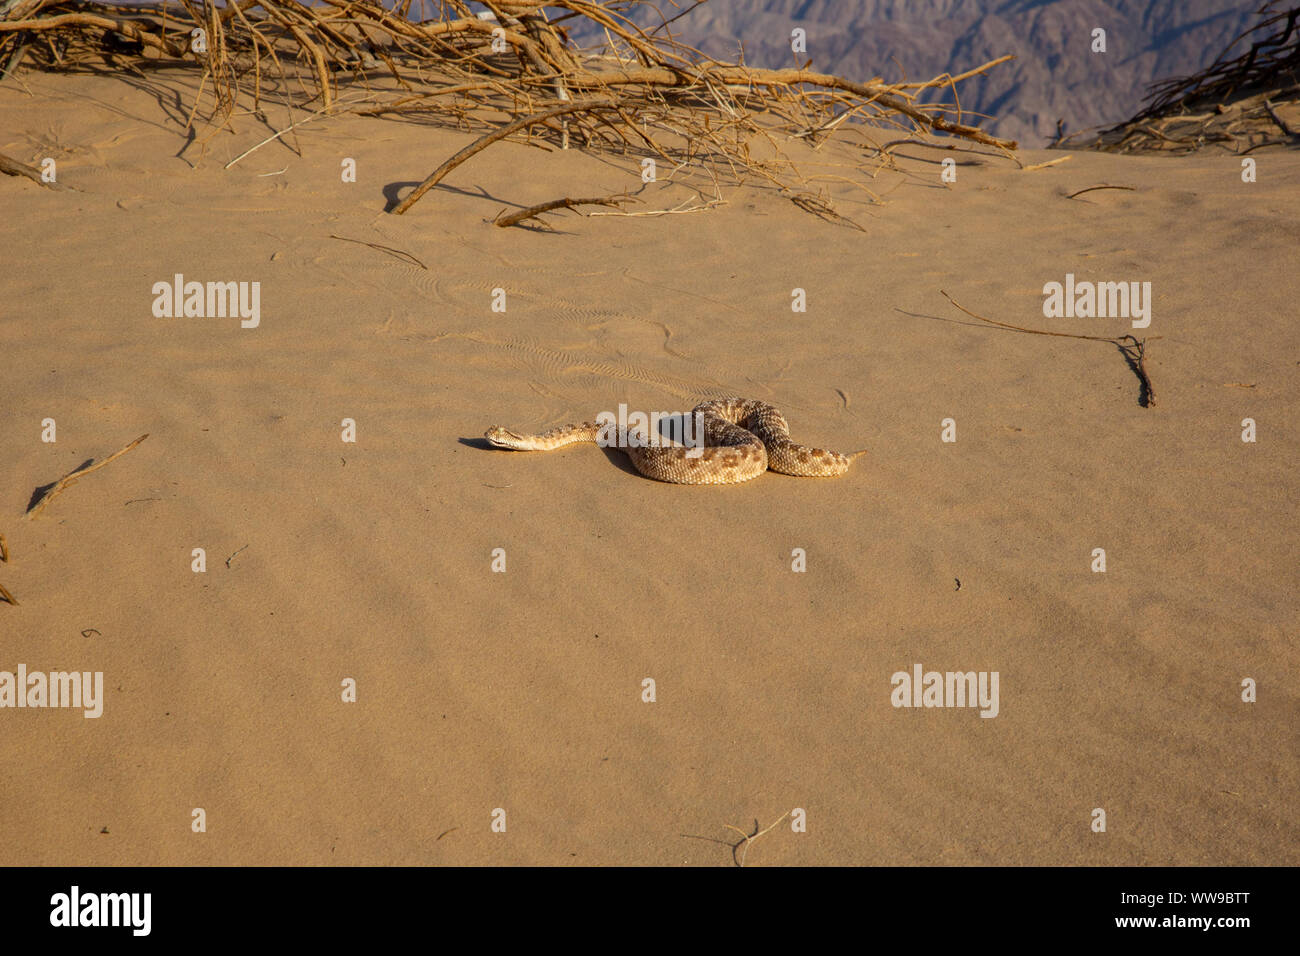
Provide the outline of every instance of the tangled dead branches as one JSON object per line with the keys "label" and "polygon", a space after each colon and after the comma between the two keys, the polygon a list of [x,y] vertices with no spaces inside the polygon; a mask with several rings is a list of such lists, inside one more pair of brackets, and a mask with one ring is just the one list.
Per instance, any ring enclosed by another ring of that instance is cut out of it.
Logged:
{"label": "tangled dead branches", "polygon": [[[0,71],[10,73],[23,61],[44,69],[74,69],[94,62],[137,73],[185,63],[198,68],[202,76],[185,125],[206,124],[203,145],[220,129],[231,129],[237,103],[249,102],[253,115],[270,125],[265,108],[283,103],[289,120],[271,140],[313,117],[348,112],[453,124],[491,141],[517,134],[530,140],[654,158],[674,169],[689,167],[735,183],[756,177],[790,194],[806,195],[808,180],[782,146],[795,140],[815,148],[830,135],[856,135],[867,153],[888,164],[888,149],[871,138],[874,130],[885,126],[910,136],[934,134],[1011,151],[1017,143],[990,136],[972,123],[957,99],[957,84],[1011,58],[1003,57],[956,76],[948,74],[923,82],[856,81],[803,68],[765,69],[717,61],[675,39],[665,18],[651,30],[636,24],[652,6],[633,0],[483,0],[477,14],[465,0],[431,0],[432,16],[414,15],[407,0],[388,10],[380,0],[320,0],[313,6],[291,0],[168,0],[136,6],[50,0],[0,0]],[[604,34],[607,43],[600,51],[584,52],[570,38],[568,27],[578,20]],[[422,191],[392,210],[404,212]],[[936,93],[952,102],[922,102]]]}
{"label": "tangled dead branches", "polygon": [[1083,131],[1056,144],[1063,148],[1086,148],[1125,153],[1142,151],[1183,154],[1214,144],[1241,155],[1264,146],[1300,143],[1300,5],[1280,10],[1280,0],[1271,0],[1259,10],[1260,21],[1238,37],[1207,68],[1196,74],[1164,81],[1152,87],[1145,108],[1124,123],[1098,133]]}

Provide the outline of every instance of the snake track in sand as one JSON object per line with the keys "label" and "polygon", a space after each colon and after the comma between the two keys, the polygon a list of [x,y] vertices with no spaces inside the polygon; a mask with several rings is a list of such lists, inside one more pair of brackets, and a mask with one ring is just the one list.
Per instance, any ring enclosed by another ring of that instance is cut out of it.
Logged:
{"label": "snake track in sand", "polygon": [[702,402],[689,414],[702,427],[703,447],[665,446],[652,443],[643,429],[629,427],[626,434],[618,434],[616,442],[609,441],[610,423],[587,422],[562,426],[539,434],[521,434],[497,425],[488,429],[484,436],[493,447],[521,451],[551,450],[575,443],[596,442],[609,446],[617,445],[642,475],[661,481],[683,484],[734,484],[751,480],[769,469],[788,475],[808,477],[831,477],[845,474],[853,459],[866,452],[849,455],[793,443],[785,418],[777,408],[764,402],[739,398],[728,398]]}

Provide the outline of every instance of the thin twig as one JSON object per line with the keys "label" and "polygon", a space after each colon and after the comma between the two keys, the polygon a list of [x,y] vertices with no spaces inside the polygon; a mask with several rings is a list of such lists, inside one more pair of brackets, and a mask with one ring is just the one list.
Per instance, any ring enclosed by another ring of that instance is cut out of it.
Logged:
{"label": "thin twig", "polygon": [[596,211],[590,212],[589,217],[617,216],[630,218],[645,217],[654,217],[673,214],[686,214],[706,211],[720,205],[726,204],[726,200],[716,198],[708,200],[702,204],[688,205],[692,200],[688,199],[672,208],[638,211],[634,212],[622,211],[608,212]]}
{"label": "thin twig", "polygon": [[939,291],[959,310],[980,321],[1006,329],[1025,333],[1104,342],[1115,345],[1119,349],[1135,372],[1145,393],[1138,401],[1146,407],[1153,407],[1156,403],[1154,389],[1145,367],[1145,347],[1146,339],[1139,340],[1131,335],[1115,337],[1093,336],[1074,333],[1067,333],[1021,327],[994,320],[975,313],[961,305],[943,289]]}
{"label": "thin twig", "polygon": [[585,101],[566,104],[521,118],[482,137],[458,152],[442,164],[428,177],[404,200],[393,209],[395,215],[403,214],[445,176],[450,171],[489,145],[514,133],[562,115],[600,109],[615,109],[617,105],[610,101]]}
{"label": "thin twig", "polygon": [[[1140,340],[1131,335],[1120,336],[1116,344],[1132,367],[1135,363],[1134,370],[1146,392],[1145,407],[1154,407],[1157,403],[1153,386],[1145,367],[1146,339]],[[1125,339],[1129,340],[1131,345],[1120,344]]]}
{"label": "thin twig", "polygon": [[377,243],[331,234],[330,238],[357,243],[388,253],[419,266],[428,272],[428,267],[420,260],[413,255],[400,250]]}
{"label": "thin twig", "polygon": [[37,516],[49,503],[55,496],[82,477],[101,468],[134,448],[148,437],[146,433],[113,454],[98,462],[77,470],[60,479],[40,500],[37,504],[28,511],[26,517],[31,519]]}
{"label": "thin twig", "polygon": [[808,193],[788,193],[787,196],[794,205],[828,221],[844,224],[861,232],[868,231],[855,221],[837,212],[825,201],[821,198]]}
{"label": "thin twig", "polygon": [[23,176],[42,186],[55,190],[66,190],[70,188],[57,182],[50,182],[43,180],[40,170],[26,164],[17,161],[3,154],[0,154],[0,172],[12,176]]}
{"label": "thin twig", "polygon": [[255,151],[268,144],[277,140],[289,132],[326,114],[333,108],[334,103],[313,113],[301,120],[295,122],[255,145],[228,162],[223,168],[228,170]]}
{"label": "thin twig", "polygon": [[[746,834],[738,828],[728,824],[723,825],[727,828],[741,834],[742,839],[732,846],[733,859],[739,867],[743,867],[747,854],[749,846],[752,842],[773,829],[785,820],[792,811],[787,811],[777,821],[760,831],[758,829],[758,823],[755,819],[755,832],[751,834]],[[738,859],[734,853],[743,845],[744,851]]]}
{"label": "thin twig", "polygon": [[1033,171],[1053,166],[1069,160],[1072,156],[1066,156],[1052,160],[1022,167],[1022,171]]}
{"label": "thin twig", "polygon": [[1119,185],[1098,185],[1083,189],[1067,195],[1066,199],[1072,199],[1078,196],[1091,191],[1109,189],[1134,191],[1135,187]]}
{"label": "thin twig", "polygon": [[637,198],[624,194],[612,196],[589,198],[562,198],[542,203],[519,210],[508,215],[498,215],[492,222],[501,227],[509,227],[531,218],[537,217],[541,214],[558,208],[575,208],[582,205],[616,206],[626,202],[640,202]]}

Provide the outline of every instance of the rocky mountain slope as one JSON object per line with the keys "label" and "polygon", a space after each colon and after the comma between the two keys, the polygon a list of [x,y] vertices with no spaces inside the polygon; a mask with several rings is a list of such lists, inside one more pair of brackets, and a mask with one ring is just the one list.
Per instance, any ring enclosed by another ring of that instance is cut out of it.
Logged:
{"label": "rocky mountain slope", "polygon": [[[1238,35],[1255,23],[1262,0],[709,0],[671,25],[678,37],[714,56],[735,58],[743,45],[745,60],[755,66],[785,67],[811,59],[813,68],[859,78],[872,77],[926,79],[949,70],[959,72],[1009,52],[1017,59],[961,86],[962,105],[997,117],[983,125],[996,135],[1017,138],[1026,146],[1041,146],[1055,135],[1059,118],[1066,133],[1123,120],[1138,110],[1148,85],[1157,80],[1192,73],[1207,65]],[[806,31],[807,54],[791,52],[791,31],[797,27]],[[1092,53],[1094,29],[1105,29],[1106,52]],[[664,4],[668,17],[678,12]]]}

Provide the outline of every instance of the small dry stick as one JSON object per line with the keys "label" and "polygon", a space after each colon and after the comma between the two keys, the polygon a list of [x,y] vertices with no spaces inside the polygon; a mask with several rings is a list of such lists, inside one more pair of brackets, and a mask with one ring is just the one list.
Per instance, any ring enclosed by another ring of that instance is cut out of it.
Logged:
{"label": "small dry stick", "polygon": [[0,172],[13,176],[23,176],[47,188],[58,190],[65,190],[70,188],[56,182],[48,182],[43,180],[40,171],[33,167],[15,160],[3,154],[0,154]]}
{"label": "small dry stick", "polygon": [[446,161],[428,177],[404,200],[393,209],[395,215],[403,214],[445,176],[450,171],[489,145],[518,131],[562,115],[599,109],[615,109],[615,104],[608,101],[570,103],[521,118],[482,137],[460,151]]}
{"label": "small dry stick", "polygon": [[1131,335],[1115,337],[1093,336],[1074,333],[1057,332],[1020,327],[990,319],[973,312],[960,305],[955,299],[944,290],[939,291],[958,309],[966,314],[983,322],[1003,328],[1026,333],[1104,342],[1115,345],[1125,357],[1137,375],[1146,394],[1145,407],[1153,407],[1156,403],[1154,389],[1145,367],[1145,347],[1146,339],[1139,340]]}
{"label": "small dry stick", "polygon": [[27,519],[32,519],[42,511],[55,496],[80,478],[100,468],[134,448],[148,437],[146,433],[115,453],[98,462],[77,470],[59,480],[26,515]]}
{"label": "small dry stick", "polygon": [[[1146,390],[1146,407],[1153,407],[1157,404],[1154,389],[1145,367],[1145,349],[1146,339],[1139,340],[1130,334],[1117,338],[1115,343],[1130,364],[1135,366],[1135,371],[1141,383]],[[1131,344],[1122,344],[1124,339],[1130,340]]]}
{"label": "small dry stick", "polygon": [[1069,160],[1072,156],[1067,156],[1045,162],[1022,167],[1023,171],[1031,171],[1046,168]]}
{"label": "small dry stick", "polygon": [[[0,534],[0,561],[7,562],[9,555],[7,544],[3,535],[4,534]],[[0,598],[11,604],[16,606],[19,602],[0,584]]]}
{"label": "small dry stick", "polygon": [[[756,820],[754,834],[746,834],[735,826],[723,824],[727,828],[741,834],[742,839],[732,846],[733,859],[739,867],[743,867],[749,846],[752,842],[773,829],[781,823],[790,815],[791,811],[787,811],[783,816],[760,832]],[[744,850],[738,859],[734,852],[742,846]]]}
{"label": "small dry stick", "polygon": [[825,201],[809,193],[794,193],[786,192],[786,197],[796,206],[821,218],[826,221],[841,223],[864,233],[868,231],[858,223],[850,218],[842,215],[829,206]]}
{"label": "small dry stick", "polygon": [[1105,184],[1085,188],[1070,194],[1065,198],[1071,199],[1088,192],[1096,190],[1112,189],[1121,190],[1134,191],[1135,187],[1119,185],[1111,185]]}
{"label": "small dry stick", "polygon": [[[634,197],[620,195],[616,196],[589,198],[563,198],[542,203],[505,215],[498,215],[493,221],[497,226],[506,227],[516,225],[527,219],[536,217],[543,213],[560,208],[575,208],[581,205],[592,205],[615,206],[625,202],[639,201]],[[544,221],[538,220],[544,225]]]}
{"label": "small dry stick", "polygon": [[420,260],[413,255],[400,250],[377,243],[331,234],[330,238],[362,244],[390,254],[419,266],[428,272],[428,267]]}
{"label": "small dry stick", "polygon": [[264,146],[277,140],[286,134],[308,123],[326,116],[339,107],[347,104],[331,102],[301,120],[292,123],[288,126],[243,152],[225,165],[223,169],[228,170],[252,153]]}
{"label": "small dry stick", "polygon": [[711,199],[701,204],[693,205],[687,205],[692,201],[688,199],[672,208],[639,211],[635,212],[621,211],[611,212],[593,211],[588,217],[619,216],[632,218],[643,217],[654,217],[673,214],[687,214],[706,211],[720,205],[726,204],[726,200],[718,199]]}

